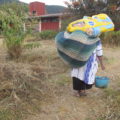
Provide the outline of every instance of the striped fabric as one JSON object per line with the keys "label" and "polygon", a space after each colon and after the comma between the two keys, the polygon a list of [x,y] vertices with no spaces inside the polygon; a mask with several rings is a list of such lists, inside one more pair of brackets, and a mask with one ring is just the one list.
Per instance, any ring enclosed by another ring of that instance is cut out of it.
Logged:
{"label": "striped fabric", "polygon": [[92,54],[92,53],[95,49],[97,45],[96,43],[101,39],[97,38],[92,38],[90,37],[85,33],[81,31],[76,31],[72,33],[61,32],[56,36],[55,41],[56,39],[56,44],[58,52],[61,58],[68,64],[73,67],[80,67],[85,65],[89,58]]}

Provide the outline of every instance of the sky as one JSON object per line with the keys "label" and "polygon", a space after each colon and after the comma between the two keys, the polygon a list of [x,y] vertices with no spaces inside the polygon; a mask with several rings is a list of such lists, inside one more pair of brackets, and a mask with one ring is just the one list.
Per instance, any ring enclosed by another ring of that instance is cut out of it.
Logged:
{"label": "sky", "polygon": [[36,1],[43,2],[47,5],[60,5],[65,6],[64,1],[68,1],[69,2],[71,0],[18,0],[26,3],[28,3]]}

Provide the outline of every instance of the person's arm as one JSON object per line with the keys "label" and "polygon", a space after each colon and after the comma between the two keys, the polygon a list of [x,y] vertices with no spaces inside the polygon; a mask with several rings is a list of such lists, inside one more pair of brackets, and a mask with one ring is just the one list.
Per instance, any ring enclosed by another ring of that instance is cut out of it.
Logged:
{"label": "person's arm", "polygon": [[100,63],[101,69],[104,70],[105,70],[105,67],[103,63],[103,56],[97,56]]}
{"label": "person's arm", "polygon": [[103,63],[103,51],[101,41],[98,41],[97,46],[96,52],[98,60],[100,64],[102,70],[105,70],[105,67]]}

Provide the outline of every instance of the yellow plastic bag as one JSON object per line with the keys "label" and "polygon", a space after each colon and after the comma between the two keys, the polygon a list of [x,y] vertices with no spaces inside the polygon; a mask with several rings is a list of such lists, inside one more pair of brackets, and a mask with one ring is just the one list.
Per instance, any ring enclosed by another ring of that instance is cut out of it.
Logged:
{"label": "yellow plastic bag", "polygon": [[108,15],[104,14],[97,14],[99,15],[95,15],[91,17],[85,16],[84,15],[83,19],[80,19],[73,22],[68,25],[67,30],[69,32],[73,32],[77,30],[82,30],[80,31],[88,32],[88,30],[91,30],[92,34],[92,35],[97,36],[103,32],[113,31],[114,29],[114,25],[112,21]]}

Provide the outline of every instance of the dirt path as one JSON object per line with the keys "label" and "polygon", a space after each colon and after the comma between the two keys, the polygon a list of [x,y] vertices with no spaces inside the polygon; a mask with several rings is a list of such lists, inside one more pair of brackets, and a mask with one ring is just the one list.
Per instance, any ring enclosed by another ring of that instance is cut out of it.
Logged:
{"label": "dirt path", "polygon": [[[67,73],[60,74],[54,75],[54,76],[50,78],[49,82],[52,82],[50,91],[48,91],[48,95],[46,100],[41,101],[41,105],[40,107],[41,109],[39,114],[29,116],[26,120],[96,120],[96,116],[99,114],[104,112],[105,104],[102,99],[103,91],[105,90],[93,87],[93,89],[89,91],[88,92],[88,96],[79,98],[73,96],[72,93],[72,85],[70,79],[69,72],[71,71],[67,71]],[[117,85],[120,74],[120,62],[118,62],[118,59],[120,59],[119,49],[106,48],[104,49],[105,53],[105,58],[106,70],[107,71],[103,72],[100,70],[99,69],[98,75],[107,76],[109,76],[111,80],[110,85],[109,83],[109,88],[113,88]]]}

